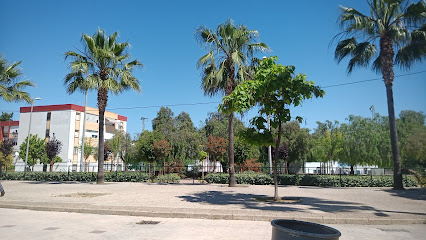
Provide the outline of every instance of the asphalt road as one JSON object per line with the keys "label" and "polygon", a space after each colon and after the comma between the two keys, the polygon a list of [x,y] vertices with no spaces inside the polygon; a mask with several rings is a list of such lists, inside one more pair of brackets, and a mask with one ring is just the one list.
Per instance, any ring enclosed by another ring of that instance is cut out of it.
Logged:
{"label": "asphalt road", "polygon": [[[170,239],[177,240],[181,239],[218,240],[230,239],[235,240],[271,240],[272,227],[268,221],[221,220],[166,218],[158,218],[93,214],[39,211],[11,209],[0,209],[0,239],[7,240],[28,239],[133,239],[166,240]],[[339,224],[327,224],[343,233],[340,239],[344,240],[355,239],[384,239],[389,240],[398,239],[425,239],[426,233],[426,225],[421,224],[403,225],[361,225]]]}

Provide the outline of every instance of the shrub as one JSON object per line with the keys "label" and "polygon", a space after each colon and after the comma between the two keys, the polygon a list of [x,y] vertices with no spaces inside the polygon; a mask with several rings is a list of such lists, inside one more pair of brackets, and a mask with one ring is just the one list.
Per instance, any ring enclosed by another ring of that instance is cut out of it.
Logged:
{"label": "shrub", "polygon": [[[74,181],[89,182],[96,181],[96,173],[88,172],[70,172],[68,175],[68,172],[26,172],[25,174],[22,172],[8,172],[2,175],[2,179],[7,180],[18,180],[41,181]],[[105,172],[105,181],[110,182],[146,182],[148,179],[148,175],[144,173],[136,172]]]}
{"label": "shrub", "polygon": [[[328,175],[278,175],[278,184],[281,185],[315,186],[328,187],[393,187],[393,176],[350,176]],[[267,185],[273,184],[273,177],[268,174],[257,173],[253,172],[245,172],[240,174],[236,174],[236,180],[238,184]],[[219,173],[210,173],[205,178],[206,182],[211,183],[227,184],[228,182],[229,174]],[[409,175],[404,177],[404,187],[414,187],[418,186],[418,182],[414,176]]]}
{"label": "shrub", "polygon": [[172,174],[168,174],[157,176],[154,178],[154,182],[161,183],[179,183],[180,181],[180,177],[179,175],[175,173],[170,173]]}

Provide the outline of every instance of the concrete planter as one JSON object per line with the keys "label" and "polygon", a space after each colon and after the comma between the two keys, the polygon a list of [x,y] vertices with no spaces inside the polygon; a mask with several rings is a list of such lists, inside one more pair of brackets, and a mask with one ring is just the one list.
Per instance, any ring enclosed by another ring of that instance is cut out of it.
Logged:
{"label": "concrete planter", "polygon": [[278,219],[271,222],[272,228],[272,240],[290,239],[305,240],[321,239],[326,240],[336,240],[340,238],[341,234],[338,230],[324,225],[308,222],[293,220]]}

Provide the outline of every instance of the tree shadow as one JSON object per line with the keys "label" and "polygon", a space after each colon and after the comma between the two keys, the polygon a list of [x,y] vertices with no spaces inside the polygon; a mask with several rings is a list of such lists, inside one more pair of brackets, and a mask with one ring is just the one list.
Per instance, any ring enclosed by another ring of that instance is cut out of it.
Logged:
{"label": "tree shadow", "polygon": [[96,182],[92,182],[76,181],[27,181],[22,183],[29,184],[61,184],[95,184],[96,186]]}
{"label": "tree shadow", "polygon": [[426,199],[426,188],[414,188],[410,189],[402,190],[384,189],[380,189],[376,191],[384,191],[389,193],[393,196],[401,197],[416,200],[421,200],[425,201]]}
{"label": "tree shadow", "polygon": [[365,213],[369,212],[381,217],[389,217],[389,214],[396,213],[419,215],[426,216],[426,213],[410,212],[392,211],[374,208],[374,207],[354,202],[342,201],[335,201],[318,198],[308,197],[300,197],[301,202],[293,203],[282,203],[270,202],[256,201],[256,199],[268,197],[265,195],[261,195],[237,193],[229,191],[206,191],[204,192],[200,192],[185,196],[178,196],[188,202],[209,204],[214,205],[239,205],[247,209],[252,209],[265,211],[286,212],[301,212],[320,211],[326,213],[342,213],[361,212]]}

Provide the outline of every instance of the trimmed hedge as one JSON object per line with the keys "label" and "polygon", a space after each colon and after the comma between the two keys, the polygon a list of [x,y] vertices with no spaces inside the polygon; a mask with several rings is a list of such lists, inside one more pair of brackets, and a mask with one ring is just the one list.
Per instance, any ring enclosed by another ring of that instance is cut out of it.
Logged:
{"label": "trimmed hedge", "polygon": [[[68,175],[68,172],[28,172],[24,174],[23,172],[8,172],[3,174],[1,179],[6,180],[17,180],[40,181],[74,181],[89,182],[96,181],[96,173],[86,172],[70,172]],[[105,172],[105,182],[146,182],[149,178],[147,174],[138,172]]]}
{"label": "trimmed hedge", "polygon": [[[354,176],[342,175],[343,176],[335,175],[278,175],[278,184],[281,185],[313,186],[346,187],[393,187],[393,176],[362,176],[358,175]],[[274,184],[273,177],[268,174],[249,172],[236,174],[236,182],[239,184],[262,185],[269,185]],[[213,183],[228,184],[229,174],[219,173],[215,173],[213,174],[209,174],[205,177],[205,181],[209,183]],[[410,176],[404,176],[403,181],[405,187],[418,187],[418,182],[414,176],[408,175]]]}
{"label": "trimmed hedge", "polygon": [[179,175],[175,173],[173,173],[169,174],[156,176],[153,180],[154,182],[161,183],[179,183],[180,181],[180,177]]}

